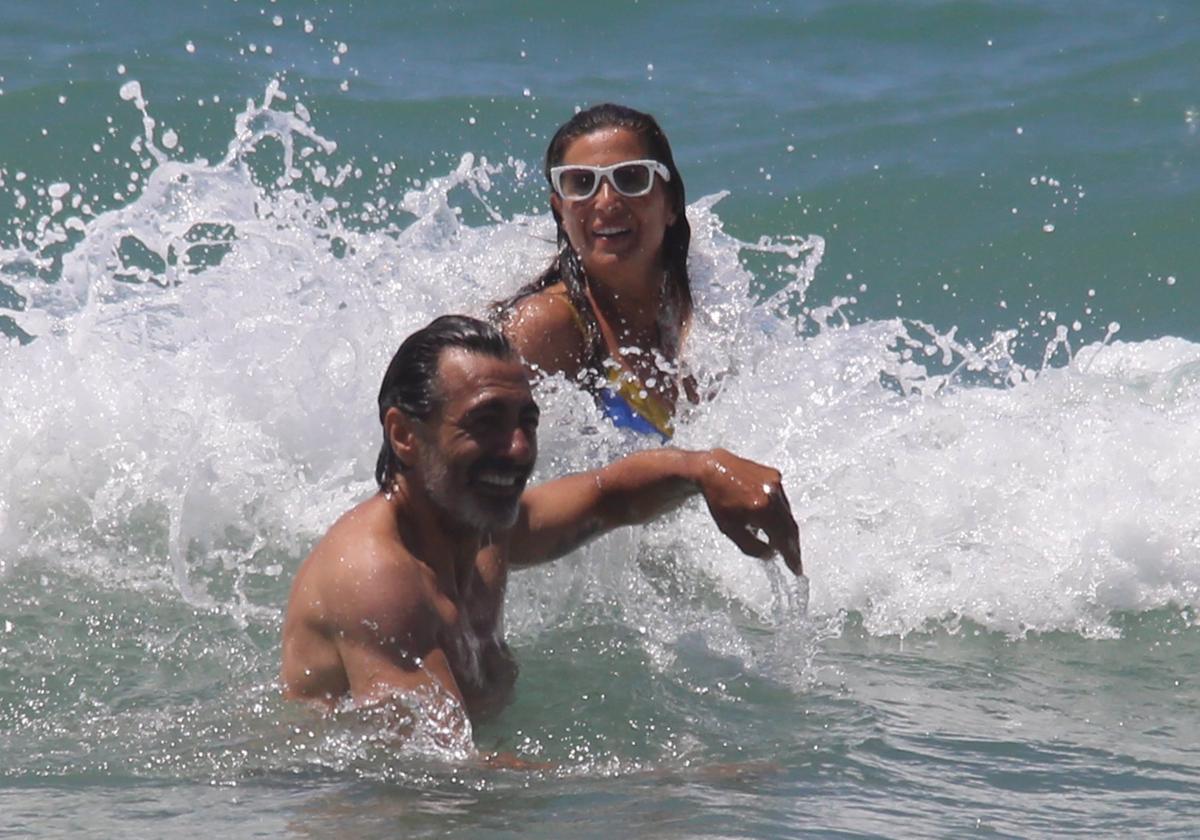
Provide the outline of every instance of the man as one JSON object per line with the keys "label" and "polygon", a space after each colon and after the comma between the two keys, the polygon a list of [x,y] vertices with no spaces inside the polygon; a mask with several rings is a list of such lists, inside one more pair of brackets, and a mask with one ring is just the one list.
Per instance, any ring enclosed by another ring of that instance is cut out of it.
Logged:
{"label": "man", "polygon": [[538,412],[523,365],[504,337],[486,323],[462,316],[443,316],[405,340],[388,367],[378,398],[384,441],[375,472],[381,491],[340,517],[301,566],[293,585],[283,631],[282,683],[287,697],[313,701],[331,710],[347,697],[356,705],[396,703],[411,713],[413,697],[442,697],[436,721],[444,730],[470,734],[469,718],[505,701],[518,669],[503,639],[501,621],[507,569],[547,562],[616,527],[645,522],[700,493],[717,525],[744,553],[765,559],[778,551],[794,574],[801,574],[799,538],[777,471],[718,450],[699,452],[665,449],[637,453],[598,470],[571,475],[525,489],[536,459]]}

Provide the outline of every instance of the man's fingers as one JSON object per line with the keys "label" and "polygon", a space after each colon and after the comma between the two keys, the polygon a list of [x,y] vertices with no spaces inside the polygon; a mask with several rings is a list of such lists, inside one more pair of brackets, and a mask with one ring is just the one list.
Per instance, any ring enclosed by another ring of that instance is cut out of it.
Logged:
{"label": "man's fingers", "polygon": [[760,559],[768,559],[778,552],[791,572],[797,576],[803,574],[801,552],[798,531],[794,525],[782,535],[767,532],[765,541],[758,535],[764,535],[764,530],[745,525],[740,527],[721,528],[723,532],[733,541],[744,554]]}
{"label": "man's fingers", "polygon": [[798,528],[789,515],[781,521],[773,522],[767,529],[768,540],[773,552],[777,551],[783,558],[789,569],[796,575],[802,574],[801,554]]}
{"label": "man's fingers", "polygon": [[758,538],[746,524],[740,524],[720,523],[720,530],[745,554],[760,559],[766,559],[773,554],[774,550],[769,543]]}
{"label": "man's fingers", "polygon": [[782,545],[776,546],[789,569],[797,576],[803,575],[801,549],[798,532],[785,540]]}
{"label": "man's fingers", "polygon": [[782,504],[784,510],[788,512],[789,518],[791,515],[790,503],[787,497],[784,489],[782,483],[776,485],[774,494]]}
{"label": "man's fingers", "polygon": [[772,548],[780,553],[789,569],[796,575],[803,575],[799,531],[791,511],[782,483],[778,483],[770,488],[769,494],[773,502],[772,511],[776,514],[766,528]]}

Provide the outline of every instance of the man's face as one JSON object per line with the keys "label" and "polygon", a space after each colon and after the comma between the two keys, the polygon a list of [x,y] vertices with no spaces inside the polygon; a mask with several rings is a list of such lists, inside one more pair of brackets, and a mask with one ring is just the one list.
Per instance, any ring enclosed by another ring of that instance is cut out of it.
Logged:
{"label": "man's face", "polygon": [[443,352],[439,360],[436,387],[438,405],[431,417],[418,427],[417,471],[427,493],[436,506],[451,519],[476,531],[506,530],[515,523],[523,490],[535,463],[537,446],[536,436],[539,414],[523,366],[516,360],[501,360],[455,348]]}

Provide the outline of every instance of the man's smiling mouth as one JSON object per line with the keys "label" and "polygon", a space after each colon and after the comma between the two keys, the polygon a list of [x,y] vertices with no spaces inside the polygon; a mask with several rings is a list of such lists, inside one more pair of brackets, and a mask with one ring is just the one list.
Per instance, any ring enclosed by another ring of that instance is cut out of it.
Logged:
{"label": "man's smiling mouth", "polygon": [[529,471],[518,466],[506,467],[490,466],[478,470],[473,477],[473,483],[486,493],[496,493],[508,495],[522,492],[529,476]]}
{"label": "man's smiling mouth", "polygon": [[481,483],[504,488],[512,487],[518,483],[518,476],[510,473],[487,472],[479,475],[477,480]]}

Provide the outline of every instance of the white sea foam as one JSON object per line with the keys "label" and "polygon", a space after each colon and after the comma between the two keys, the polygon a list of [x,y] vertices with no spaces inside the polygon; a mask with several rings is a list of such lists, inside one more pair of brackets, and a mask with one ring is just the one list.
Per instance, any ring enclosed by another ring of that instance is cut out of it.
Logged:
{"label": "white sea foam", "polygon": [[[373,399],[387,361],[402,337],[443,311],[479,312],[543,268],[553,248],[550,216],[506,217],[488,199],[495,179],[523,182],[530,170],[520,161],[488,162],[470,157],[417,190],[393,185],[389,219],[368,229],[342,221],[339,197],[353,167],[276,86],[238,117],[226,157],[217,163],[181,160],[166,148],[136,81],[128,81],[120,95],[143,112],[141,147],[151,167],[130,204],[82,219],[67,208],[33,223],[35,246],[0,256],[29,306],[16,320],[36,340],[0,347],[0,558],[69,566],[125,580],[172,581],[192,603],[277,614],[280,603],[216,602],[207,585],[220,571],[277,576],[280,553],[295,560],[339,512],[371,489],[378,432]],[[741,243],[722,230],[716,195],[692,204],[694,278],[699,306],[688,356],[711,399],[680,418],[678,444],[724,447],[780,467],[801,526],[811,591],[799,592],[761,563],[738,555],[697,503],[663,524],[610,538],[558,565],[514,579],[508,626],[517,634],[534,632],[591,598],[612,604],[645,633],[652,656],[670,659],[672,641],[697,631],[711,647],[753,659],[737,625],[746,614],[783,629],[806,604],[811,621],[856,610],[872,633],[906,633],[934,622],[967,620],[1008,633],[1057,629],[1104,635],[1112,611],[1200,604],[1200,346],[1176,339],[1083,346],[1066,365],[1030,371],[1012,361],[1010,332],[974,348],[946,330],[911,321],[846,322],[843,299],[821,304],[815,278],[825,243],[815,236]],[[605,424],[588,398],[566,382],[545,386],[542,477],[603,462],[637,444]],[[751,252],[777,260],[784,285],[766,301],[755,301],[741,257]],[[254,155],[267,144],[283,148],[281,169],[263,177]],[[725,613],[700,607],[705,592],[717,594],[735,608]],[[491,220],[477,226],[462,221],[463,205]]]}

